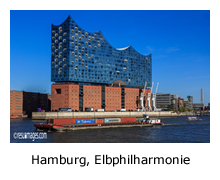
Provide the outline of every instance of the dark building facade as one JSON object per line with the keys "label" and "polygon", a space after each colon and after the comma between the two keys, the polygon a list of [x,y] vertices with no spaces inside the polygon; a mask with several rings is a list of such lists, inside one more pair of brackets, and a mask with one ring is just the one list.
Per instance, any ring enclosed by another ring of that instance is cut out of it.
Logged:
{"label": "dark building facade", "polygon": [[50,108],[48,104],[49,100],[48,98],[48,94],[35,93],[31,92],[23,92],[23,111],[29,116],[27,117],[32,117],[32,112],[36,112],[38,108],[42,108],[41,109],[46,111],[50,111]]}

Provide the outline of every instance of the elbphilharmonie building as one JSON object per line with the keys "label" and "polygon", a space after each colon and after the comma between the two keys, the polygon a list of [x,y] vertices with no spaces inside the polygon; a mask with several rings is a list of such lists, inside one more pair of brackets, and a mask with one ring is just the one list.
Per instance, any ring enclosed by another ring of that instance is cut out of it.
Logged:
{"label": "elbphilharmonie building", "polygon": [[131,46],[123,48],[117,49],[112,46],[103,35],[101,31],[98,31],[94,33],[88,32],[83,29],[69,16],[61,25],[52,25],[52,35],[51,51],[52,55],[51,62],[51,81],[56,82],[81,82],[101,84],[111,84],[115,82],[121,82],[121,85],[140,86],[144,86],[145,82],[148,82],[147,87],[151,86],[152,76],[152,63],[151,54],[146,56],[139,53]]}
{"label": "elbphilharmonie building", "polygon": [[[83,29],[69,16],[61,25],[52,25],[51,36],[51,81],[56,83],[52,85],[51,91],[52,97],[52,110],[56,110],[59,108],[70,107],[74,110],[80,110],[82,111],[92,106],[96,109],[104,108],[106,110],[113,110],[121,108],[125,108],[135,110],[138,105],[138,97],[146,82],[147,82],[147,87],[151,87],[152,79],[152,58],[151,54],[147,55],[143,55],[139,53],[131,46],[123,48],[117,49],[109,43],[112,40],[107,40],[101,31],[91,33]],[[61,94],[68,91],[67,95]],[[91,93],[86,99],[87,93]],[[114,101],[110,103],[110,99],[114,99]],[[67,90],[62,90],[64,86]],[[108,92],[113,91],[109,95]],[[87,103],[91,101],[91,105]],[[66,96],[65,103],[64,100]]]}

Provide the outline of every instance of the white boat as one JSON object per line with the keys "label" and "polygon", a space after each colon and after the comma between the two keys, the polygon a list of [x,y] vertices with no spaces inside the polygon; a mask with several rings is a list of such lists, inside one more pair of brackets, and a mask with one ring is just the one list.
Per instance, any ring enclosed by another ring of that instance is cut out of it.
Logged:
{"label": "white boat", "polygon": [[143,121],[148,123],[149,124],[158,125],[162,125],[163,123],[161,119],[149,119],[149,115],[145,114],[143,114]]}
{"label": "white boat", "polygon": [[191,121],[192,120],[200,120],[199,117],[187,117],[187,120]]}

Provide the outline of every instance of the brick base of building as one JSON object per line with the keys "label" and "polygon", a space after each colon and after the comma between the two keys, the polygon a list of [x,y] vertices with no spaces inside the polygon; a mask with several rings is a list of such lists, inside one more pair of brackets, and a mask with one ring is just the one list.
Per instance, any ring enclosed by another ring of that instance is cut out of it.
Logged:
{"label": "brick base of building", "polygon": [[[59,108],[72,108],[72,111],[79,111],[80,109],[84,111],[88,108],[93,108],[95,112],[98,109],[103,109],[106,111],[111,111],[120,110],[122,107],[128,111],[132,111],[136,110],[139,105],[139,98],[140,90],[137,88],[123,88],[123,94],[122,91],[122,87],[114,87],[104,86],[106,87],[91,85],[66,84],[53,84],[51,87],[51,111],[59,111]],[[151,90],[146,88],[145,93],[144,103],[146,107],[146,100],[147,94]]]}

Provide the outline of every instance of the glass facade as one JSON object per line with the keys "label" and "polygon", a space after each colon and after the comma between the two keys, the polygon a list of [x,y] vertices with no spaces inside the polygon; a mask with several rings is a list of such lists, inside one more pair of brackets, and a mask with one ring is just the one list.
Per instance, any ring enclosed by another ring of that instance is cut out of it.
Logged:
{"label": "glass facade", "polygon": [[131,46],[125,48],[117,49],[110,45],[103,35],[101,31],[94,33],[87,32],[78,26],[70,16],[60,25],[52,25],[51,40],[51,81],[60,83],[63,82],[91,83],[104,84],[111,84],[118,81],[123,83],[123,85],[140,86],[144,86],[146,80],[147,82],[147,86],[150,87],[152,80],[152,59],[151,54],[146,56],[139,53]]}

